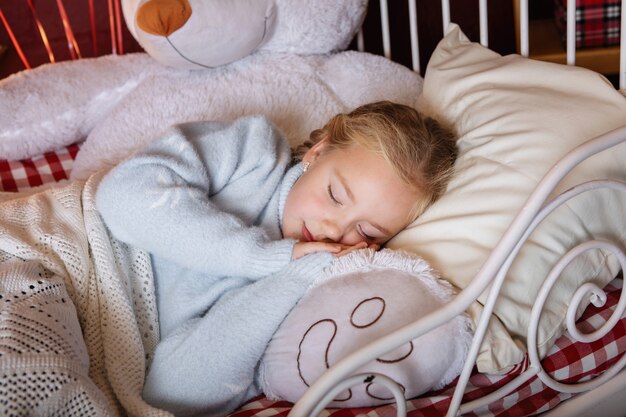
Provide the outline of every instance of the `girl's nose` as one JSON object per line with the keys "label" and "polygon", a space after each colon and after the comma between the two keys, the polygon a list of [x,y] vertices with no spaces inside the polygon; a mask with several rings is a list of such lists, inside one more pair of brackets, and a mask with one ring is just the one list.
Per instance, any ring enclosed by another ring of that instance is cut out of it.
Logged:
{"label": "girl's nose", "polygon": [[340,242],[342,237],[342,231],[339,225],[335,222],[329,219],[322,221],[322,230],[325,236],[325,238],[334,242]]}

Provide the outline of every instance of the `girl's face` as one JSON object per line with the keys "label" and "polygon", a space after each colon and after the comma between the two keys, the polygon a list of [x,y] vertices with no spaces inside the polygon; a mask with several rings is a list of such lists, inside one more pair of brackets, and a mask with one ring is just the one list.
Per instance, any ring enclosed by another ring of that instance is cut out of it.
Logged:
{"label": "girl's face", "polygon": [[302,241],[325,241],[352,245],[362,242],[382,244],[388,240],[408,225],[411,220],[411,213],[419,196],[418,191],[404,183],[391,167],[381,156],[358,145],[354,145],[346,149],[328,149],[327,140],[318,143],[305,154],[303,161],[311,163],[308,170],[298,179],[288,195],[283,214],[282,226],[284,237]]}

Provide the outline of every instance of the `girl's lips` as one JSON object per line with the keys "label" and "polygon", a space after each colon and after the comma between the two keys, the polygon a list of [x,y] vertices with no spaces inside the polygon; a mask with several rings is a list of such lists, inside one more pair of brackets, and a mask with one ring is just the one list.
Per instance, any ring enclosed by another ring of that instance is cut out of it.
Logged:
{"label": "girl's lips", "polygon": [[314,241],[314,237],[312,235],[306,227],[307,226],[303,224],[302,229],[302,235],[305,240],[305,241],[309,242]]}

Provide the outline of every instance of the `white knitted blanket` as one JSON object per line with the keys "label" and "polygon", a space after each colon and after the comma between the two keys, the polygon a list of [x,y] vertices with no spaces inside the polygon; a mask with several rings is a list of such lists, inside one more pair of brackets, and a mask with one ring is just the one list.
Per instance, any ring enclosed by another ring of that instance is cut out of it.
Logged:
{"label": "white knitted blanket", "polygon": [[99,415],[164,416],[170,414],[153,408],[143,401],[141,396],[146,366],[158,340],[158,325],[150,259],[146,253],[129,247],[110,237],[95,208],[94,200],[95,190],[102,174],[95,174],[86,182],[77,182],[37,192],[17,193],[0,193],[0,400],[0,415]]}

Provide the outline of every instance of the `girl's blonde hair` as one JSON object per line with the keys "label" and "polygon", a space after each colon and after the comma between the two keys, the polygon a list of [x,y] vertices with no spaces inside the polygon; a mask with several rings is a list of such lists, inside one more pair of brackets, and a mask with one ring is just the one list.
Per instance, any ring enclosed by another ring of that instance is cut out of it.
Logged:
{"label": "girl's blonde hair", "polygon": [[354,145],[362,146],[379,154],[388,162],[403,181],[417,190],[422,197],[414,209],[413,218],[419,215],[445,192],[458,152],[456,145],[456,133],[439,121],[427,116],[408,106],[387,101],[380,101],[361,106],[349,113],[335,115],[323,128],[312,131],[308,146],[326,138],[330,149],[336,148],[344,149]]}

